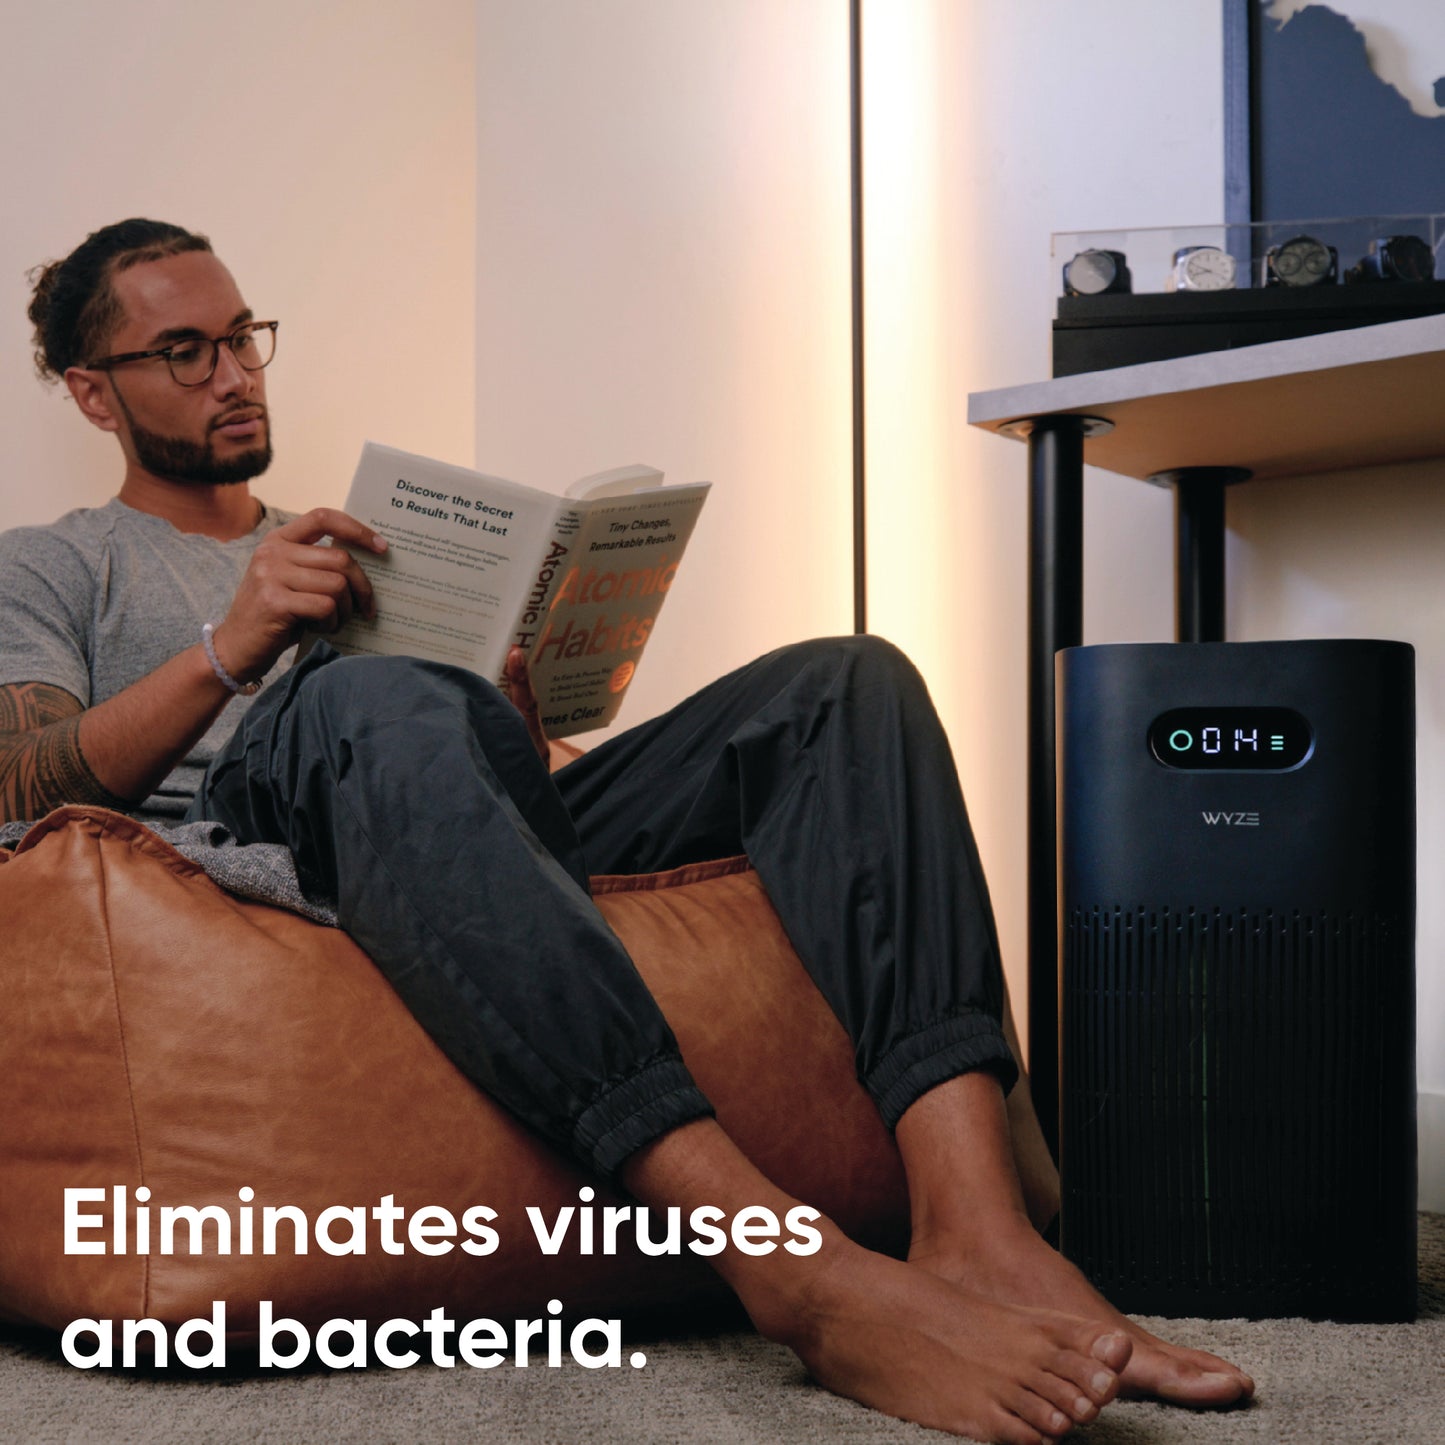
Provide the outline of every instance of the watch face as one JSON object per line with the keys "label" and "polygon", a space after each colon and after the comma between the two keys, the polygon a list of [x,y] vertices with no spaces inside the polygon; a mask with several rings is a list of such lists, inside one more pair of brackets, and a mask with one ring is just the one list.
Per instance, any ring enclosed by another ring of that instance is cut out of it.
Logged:
{"label": "watch face", "polygon": [[1391,236],[1377,244],[1383,275],[1407,281],[1424,281],[1434,279],[1436,258],[1430,248],[1421,238],[1411,235]]}
{"label": "watch face", "polygon": [[1313,238],[1301,236],[1284,243],[1272,253],[1272,265],[1274,274],[1281,283],[1288,286],[1302,287],[1316,285],[1326,279],[1332,269],[1333,259],[1329,248]]}
{"label": "watch face", "polygon": [[1097,295],[1108,291],[1114,284],[1118,275],[1118,266],[1108,251],[1090,249],[1079,253],[1065,267],[1066,284],[1076,293],[1082,295]]}
{"label": "watch face", "polygon": [[1185,250],[1176,257],[1176,277],[1180,288],[1201,291],[1215,291],[1233,288],[1236,278],[1236,262],[1233,256],[1217,247],[1202,246]]}

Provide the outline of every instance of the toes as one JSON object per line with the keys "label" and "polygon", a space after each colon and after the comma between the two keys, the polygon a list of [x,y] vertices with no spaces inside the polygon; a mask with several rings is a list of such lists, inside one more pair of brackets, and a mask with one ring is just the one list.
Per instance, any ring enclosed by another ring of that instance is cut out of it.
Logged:
{"label": "toes", "polygon": [[1174,1402],[1198,1405],[1209,1404],[1229,1404],[1244,1397],[1245,1390],[1242,1378],[1232,1372],[1187,1370],[1179,1372],[1174,1378],[1164,1377],[1156,1390],[1160,1398]]}
{"label": "toes", "polygon": [[1146,1382],[1143,1391],[1183,1403],[1218,1404],[1253,1398],[1255,1383],[1243,1370],[1218,1356],[1203,1350],[1172,1344],[1136,1327],[1136,1337],[1131,1365],[1125,1373],[1125,1389],[1128,1394],[1140,1394],[1140,1382]]}
{"label": "toes", "polygon": [[1067,1362],[1063,1362],[1063,1369],[1045,1375],[1042,1380],[1033,1384],[1033,1389],[1069,1417],[1073,1424],[1084,1424],[1097,1417],[1100,1407],[1117,1392],[1118,1378],[1094,1365],[1093,1370],[1107,1381],[1106,1387],[1100,1391],[1101,1398],[1096,1400],[1067,1375]]}
{"label": "toes", "polygon": [[1133,1343],[1123,1331],[1111,1331],[1094,1340],[1089,1352],[1094,1359],[1102,1363],[1115,1372],[1122,1371],[1128,1362],[1133,1351]]}
{"label": "toes", "polygon": [[[1020,1387],[1001,1401],[1027,1430],[1036,1432],[1044,1439],[1053,1441],[1066,1434],[1076,1422],[1067,1412],[1032,1390]],[[1030,1439],[1037,1438],[1031,1434],[1024,1437]]]}
{"label": "toes", "polygon": [[1212,1362],[1215,1367],[1207,1368],[1190,1359],[1175,1357],[1161,1351],[1141,1350],[1135,1356],[1125,1375],[1125,1385],[1130,1394],[1143,1392],[1169,1402],[1200,1407],[1229,1405],[1252,1396],[1254,1386],[1248,1376],[1218,1361]]}
{"label": "toes", "polygon": [[[1116,1397],[1123,1383],[1122,1374],[1135,1348],[1133,1340],[1122,1331],[1109,1329],[1096,1322],[1054,1316],[1049,1333],[1056,1348],[1050,1356],[1039,1361],[1043,1368],[1086,1398],[1097,1410]],[[1066,1400],[1053,1396],[1064,1409],[1072,1410],[1075,1402],[1072,1396]]]}
{"label": "toes", "polygon": [[1076,1397],[1081,1397],[1095,1408],[1095,1413],[1118,1394],[1122,1383],[1120,1375],[1097,1360],[1073,1351],[1060,1351],[1051,1359],[1045,1362],[1045,1366],[1068,1392],[1067,1396],[1050,1395],[1064,1409],[1071,1409]]}
{"label": "toes", "polygon": [[1237,1380],[1246,1398],[1252,1398],[1255,1388],[1254,1381],[1242,1370],[1219,1357],[1204,1351],[1186,1349],[1177,1351],[1177,1356],[1197,1366],[1204,1376],[1225,1375]]}

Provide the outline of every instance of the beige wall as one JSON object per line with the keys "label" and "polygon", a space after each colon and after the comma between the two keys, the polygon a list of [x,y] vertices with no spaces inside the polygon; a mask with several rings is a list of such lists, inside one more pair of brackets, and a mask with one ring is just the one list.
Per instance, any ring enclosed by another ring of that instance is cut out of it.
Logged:
{"label": "beige wall", "polygon": [[474,394],[474,18],[472,0],[420,0],[402,7],[385,0],[253,0],[243,8],[168,0],[69,0],[65,5],[7,3],[0,55],[0,189],[7,198],[0,238],[0,416],[6,448],[0,483],[0,525],[45,521],[67,508],[106,500],[120,478],[114,440],[90,431],[56,390],[42,387],[29,370],[26,269],[68,251],[95,227],[131,215],[156,215],[209,233],[259,315],[281,318],[278,357],[268,375],[279,457],[261,492],[283,505],[340,504],[364,436],[469,460]]}
{"label": "beige wall", "polygon": [[691,5],[669,0],[547,0],[541,4],[479,0],[478,460],[485,469],[551,486],[621,462],[648,461],[676,481],[711,479],[716,485],[623,714],[624,724],[646,717],[768,646],[851,627],[848,496],[850,459],[846,8],[830,0],[733,0]]}

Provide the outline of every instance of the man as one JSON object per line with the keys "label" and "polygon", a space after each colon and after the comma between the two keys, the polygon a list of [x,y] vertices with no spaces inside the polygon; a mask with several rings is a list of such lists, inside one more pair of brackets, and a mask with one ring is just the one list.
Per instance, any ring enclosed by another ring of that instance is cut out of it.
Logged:
{"label": "man", "polygon": [[586,894],[586,872],[649,870],[746,849],[813,976],[855,1041],[860,1077],[894,1131],[909,1180],[914,1232],[907,1264],[866,1252],[823,1219],[815,1255],[719,1256],[716,1264],[764,1333],[793,1347],[820,1383],[890,1413],[985,1440],[1053,1441],[1124,1390],[1199,1405],[1234,1403],[1253,1387],[1232,1365],[1157,1341],[1117,1313],[1039,1237],[1028,1217],[1057,1208],[1056,1180],[1031,1157],[1027,1203],[1014,1156],[1030,1120],[1004,1103],[1016,1071],[1000,1025],[1002,982],[987,899],[946,742],[917,673],[892,649],[869,638],[810,644],[773,653],[549,777],[524,665],[514,654],[511,701],[471,674],[405,659],[339,658],[324,646],[287,672],[281,662],[304,625],[327,631],[374,601],[357,553],[381,553],[386,543],[350,516],[324,508],[290,519],[265,508],[248,489],[272,454],[264,378],[276,327],[255,317],[205,239],[164,223],[132,221],[105,228],[39,276],[30,310],[42,374],[63,380],[87,421],[117,437],[126,467],[118,495],[106,506],[0,536],[0,795],[4,820],[34,818],[66,800],[122,806],[153,822],[188,814],[282,854],[313,901],[323,896],[459,1068],[556,1143],[651,1206],[795,1207],[732,1145],[689,1076],[666,1024]]}

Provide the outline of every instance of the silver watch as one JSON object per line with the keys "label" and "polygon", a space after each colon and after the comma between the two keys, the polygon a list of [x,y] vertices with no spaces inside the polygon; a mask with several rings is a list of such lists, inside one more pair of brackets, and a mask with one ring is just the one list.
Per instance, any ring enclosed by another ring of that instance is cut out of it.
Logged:
{"label": "silver watch", "polygon": [[1193,245],[1175,251],[1172,269],[1166,281],[1166,291],[1219,291],[1233,288],[1236,284],[1237,264],[1233,256],[1219,247],[1211,245]]}

